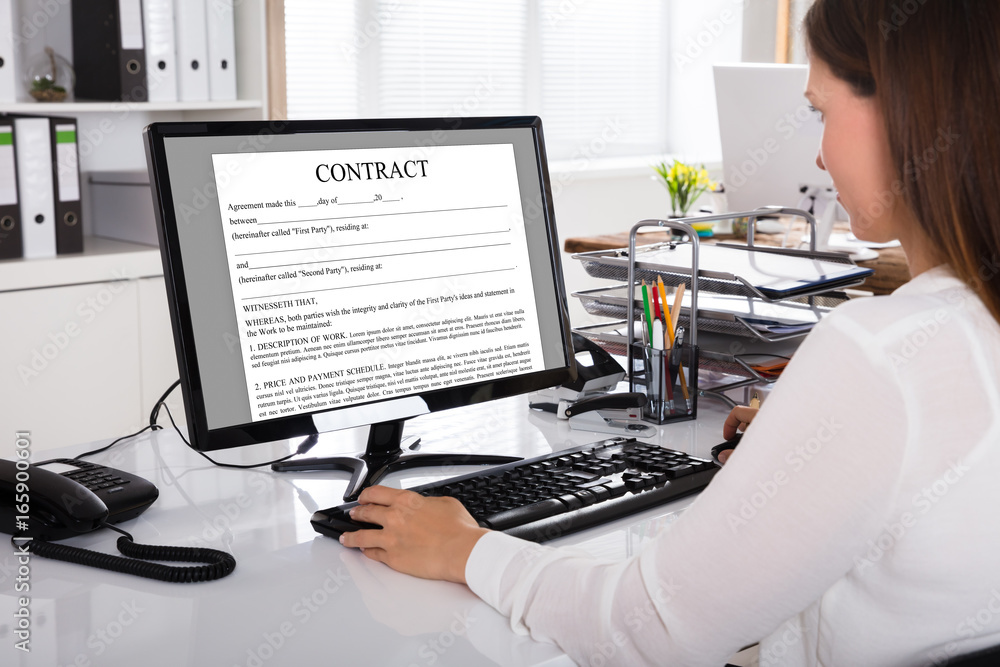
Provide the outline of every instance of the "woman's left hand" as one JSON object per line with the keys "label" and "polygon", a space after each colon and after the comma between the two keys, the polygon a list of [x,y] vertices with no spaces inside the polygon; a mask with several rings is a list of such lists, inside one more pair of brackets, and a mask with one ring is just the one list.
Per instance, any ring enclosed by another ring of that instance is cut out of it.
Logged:
{"label": "woman's left hand", "polygon": [[465,566],[475,544],[488,530],[479,526],[460,502],[452,497],[424,497],[415,492],[374,485],[364,490],[359,497],[359,505],[350,511],[351,519],[381,525],[382,529],[370,529],[344,533],[339,540],[345,547],[359,547],[367,557],[386,564],[398,571],[423,578],[465,583]]}

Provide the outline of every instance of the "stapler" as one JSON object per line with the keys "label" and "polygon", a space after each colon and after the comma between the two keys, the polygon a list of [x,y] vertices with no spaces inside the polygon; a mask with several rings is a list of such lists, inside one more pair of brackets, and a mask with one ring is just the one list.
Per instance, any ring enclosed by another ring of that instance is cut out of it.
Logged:
{"label": "stapler", "polygon": [[647,437],[655,433],[655,428],[641,420],[641,409],[646,401],[645,395],[637,392],[611,393],[625,377],[625,370],[609,353],[592,341],[578,334],[572,333],[577,365],[577,378],[566,384],[537,392],[530,398],[529,408],[555,413],[559,419],[568,419],[571,428],[620,435]]}

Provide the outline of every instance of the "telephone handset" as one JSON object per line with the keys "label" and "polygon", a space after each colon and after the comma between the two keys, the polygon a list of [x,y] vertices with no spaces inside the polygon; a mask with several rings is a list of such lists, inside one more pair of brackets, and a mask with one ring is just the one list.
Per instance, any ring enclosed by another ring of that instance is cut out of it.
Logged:
{"label": "telephone handset", "polygon": [[[126,472],[84,461],[72,459],[56,459],[28,466],[19,492],[15,462],[0,460],[0,530],[9,533],[18,533],[48,540],[59,540],[136,517],[151,505],[158,496],[158,489],[149,481]],[[18,528],[15,517],[28,515],[27,528]]]}
{"label": "telephone handset", "polygon": [[[235,569],[235,559],[228,553],[212,549],[137,545],[129,534],[110,525],[138,516],[156,500],[159,492],[153,484],[142,478],[119,470],[76,459],[57,459],[31,465],[0,459],[0,532],[11,534],[14,547],[41,556],[171,582],[201,582],[225,577]],[[127,558],[51,542],[102,528],[108,527],[124,535],[117,540],[117,547]],[[200,566],[188,567],[167,566],[150,560],[208,563]]]}

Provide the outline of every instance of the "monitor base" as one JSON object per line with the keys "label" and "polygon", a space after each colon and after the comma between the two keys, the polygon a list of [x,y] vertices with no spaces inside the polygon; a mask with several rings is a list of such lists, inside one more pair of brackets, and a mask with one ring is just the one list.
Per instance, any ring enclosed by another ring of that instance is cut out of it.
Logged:
{"label": "monitor base", "polygon": [[344,456],[290,460],[274,464],[270,467],[277,472],[291,472],[325,470],[351,471],[352,476],[344,496],[345,501],[355,501],[364,489],[375,484],[390,472],[408,468],[463,465],[495,465],[519,461],[521,457],[439,453],[414,453],[420,442],[419,438],[412,439],[404,450],[402,435],[404,420],[371,424],[366,452],[355,456]]}

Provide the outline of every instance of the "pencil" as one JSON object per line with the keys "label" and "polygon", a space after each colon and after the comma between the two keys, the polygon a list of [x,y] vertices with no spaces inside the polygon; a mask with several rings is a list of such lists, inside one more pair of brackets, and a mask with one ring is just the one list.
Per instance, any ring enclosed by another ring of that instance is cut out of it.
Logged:
{"label": "pencil", "polygon": [[663,310],[664,318],[664,324],[666,325],[667,310],[666,306],[667,302],[665,287],[664,282],[663,284],[662,276],[658,276],[658,290],[660,295],[661,301],[664,306]]}
{"label": "pencil", "polygon": [[[675,338],[675,331],[671,313],[665,306],[664,310],[665,330],[665,335],[667,336],[668,342],[666,346],[668,349],[673,347]],[[666,304],[665,299],[663,304]]]}
{"label": "pencil", "polygon": [[646,321],[646,326],[648,330],[648,340],[652,340],[653,335],[652,328],[652,323],[649,300],[646,282],[642,281],[642,294],[644,310]]}

